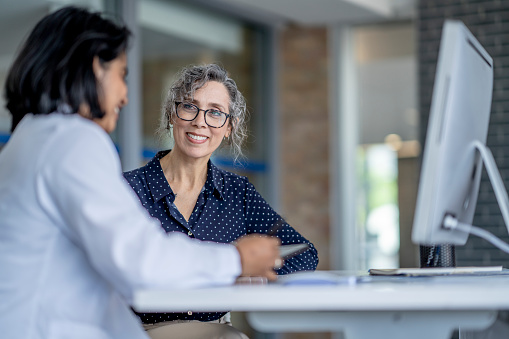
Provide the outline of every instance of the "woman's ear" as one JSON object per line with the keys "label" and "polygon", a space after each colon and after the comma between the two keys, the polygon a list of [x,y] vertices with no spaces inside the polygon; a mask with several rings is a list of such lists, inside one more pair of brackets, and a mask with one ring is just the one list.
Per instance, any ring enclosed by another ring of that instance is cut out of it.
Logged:
{"label": "woman's ear", "polygon": [[232,124],[228,124],[227,127],[226,132],[224,137],[227,138],[231,135],[232,128]]}
{"label": "woman's ear", "polygon": [[94,56],[92,65],[94,74],[97,80],[98,79],[102,79],[103,76],[105,71],[100,62],[98,56]]}
{"label": "woman's ear", "polygon": [[168,125],[170,126],[174,124],[175,123],[175,119],[176,113],[174,114],[170,114],[168,121]]}

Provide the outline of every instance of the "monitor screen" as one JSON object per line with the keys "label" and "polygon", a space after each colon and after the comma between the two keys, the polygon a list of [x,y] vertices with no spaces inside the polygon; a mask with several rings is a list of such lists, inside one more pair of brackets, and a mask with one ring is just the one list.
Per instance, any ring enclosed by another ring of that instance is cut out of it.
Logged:
{"label": "monitor screen", "polygon": [[475,211],[482,170],[482,159],[475,145],[485,145],[487,136],[492,97],[493,79],[493,62],[490,56],[462,22],[455,20],[446,20],[443,27],[436,72],[419,185],[416,209],[411,237],[414,243],[426,245],[435,244],[446,244],[464,245],[468,237],[468,233],[457,230],[452,230],[442,227],[444,219],[449,214],[462,223],[471,224]]}

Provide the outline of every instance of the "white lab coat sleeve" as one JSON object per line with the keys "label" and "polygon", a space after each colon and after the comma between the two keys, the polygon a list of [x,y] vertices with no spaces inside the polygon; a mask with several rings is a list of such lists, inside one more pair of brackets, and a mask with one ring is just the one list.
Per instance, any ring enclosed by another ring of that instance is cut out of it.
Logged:
{"label": "white lab coat sleeve", "polygon": [[56,221],[61,217],[63,231],[78,246],[85,252],[91,263],[102,276],[113,284],[130,301],[133,289],[150,287],[173,288],[186,288],[224,284],[231,284],[241,272],[240,257],[235,247],[228,244],[219,244],[191,239],[179,233],[165,234],[158,221],[150,216],[133,194],[122,176],[118,156],[108,135],[103,131],[89,124],[86,128],[70,129],[63,140],[56,140],[49,146],[54,148],[45,159],[41,159],[38,181],[38,185],[41,196],[53,206]]}

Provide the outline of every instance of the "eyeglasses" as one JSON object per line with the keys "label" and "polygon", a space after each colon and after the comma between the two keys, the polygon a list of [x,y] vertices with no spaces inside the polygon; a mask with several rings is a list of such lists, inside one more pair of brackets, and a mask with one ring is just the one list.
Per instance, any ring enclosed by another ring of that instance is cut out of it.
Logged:
{"label": "eyeglasses", "polygon": [[223,127],[227,120],[230,116],[230,114],[222,112],[218,110],[212,109],[207,110],[203,110],[193,104],[182,102],[176,102],[176,112],[178,117],[183,120],[188,121],[193,121],[198,115],[200,111],[204,111],[204,120],[207,125],[214,128],[219,128]]}

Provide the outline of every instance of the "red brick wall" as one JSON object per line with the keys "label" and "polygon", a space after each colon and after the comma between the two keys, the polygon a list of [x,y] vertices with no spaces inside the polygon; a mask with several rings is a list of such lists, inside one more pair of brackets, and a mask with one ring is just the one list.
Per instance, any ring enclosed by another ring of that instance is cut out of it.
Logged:
{"label": "red brick wall", "polygon": [[280,123],[281,143],[280,153],[282,157],[281,165],[282,191],[282,213],[289,223],[315,244],[319,252],[320,261],[318,269],[329,269],[329,146],[328,67],[327,34],[326,28],[307,28],[295,26],[288,26],[282,32],[280,49],[280,101],[281,119]]}

